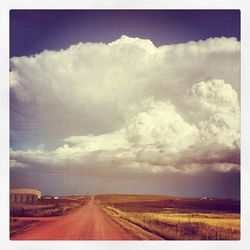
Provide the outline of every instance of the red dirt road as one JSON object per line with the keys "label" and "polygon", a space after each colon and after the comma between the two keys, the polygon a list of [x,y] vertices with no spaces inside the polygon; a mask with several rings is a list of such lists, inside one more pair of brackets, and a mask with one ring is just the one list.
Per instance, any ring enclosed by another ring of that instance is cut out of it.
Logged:
{"label": "red dirt road", "polygon": [[135,236],[126,231],[119,225],[105,214],[100,207],[96,205],[93,196],[90,201],[85,205],[74,212],[70,214],[64,216],[58,217],[53,220],[47,221],[46,220],[41,224],[33,227],[27,230],[11,236],[11,240],[136,240]]}

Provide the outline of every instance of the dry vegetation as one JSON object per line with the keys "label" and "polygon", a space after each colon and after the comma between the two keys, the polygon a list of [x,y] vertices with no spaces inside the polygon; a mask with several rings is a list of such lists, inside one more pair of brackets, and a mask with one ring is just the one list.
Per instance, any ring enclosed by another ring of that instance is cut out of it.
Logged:
{"label": "dry vegetation", "polygon": [[31,220],[21,220],[18,218],[12,218],[11,216],[10,221],[10,233],[11,235],[19,231],[39,223],[39,221],[30,219]]}
{"label": "dry vegetation", "polygon": [[64,197],[61,199],[41,199],[34,203],[11,203],[10,208],[10,216],[13,217],[40,217],[55,216],[59,216],[67,213],[72,210],[72,209],[77,208],[84,204],[88,198],[86,197],[70,196],[72,197]]}
{"label": "dry vegetation", "polygon": [[60,199],[43,199],[39,200],[34,203],[10,203],[10,230],[11,234],[18,231],[31,226],[40,222],[38,218],[41,217],[45,218],[48,217],[59,216],[64,215],[81,206],[90,198],[86,196],[68,196]]}
{"label": "dry vegetation", "polygon": [[159,236],[164,239],[171,240],[240,240],[240,209],[238,201],[230,200],[223,200],[215,199],[201,200],[198,198],[187,198],[163,196],[155,196],[121,195],[101,195],[95,197],[101,205],[102,204],[105,209],[111,211],[115,216],[134,224],[146,230]]}

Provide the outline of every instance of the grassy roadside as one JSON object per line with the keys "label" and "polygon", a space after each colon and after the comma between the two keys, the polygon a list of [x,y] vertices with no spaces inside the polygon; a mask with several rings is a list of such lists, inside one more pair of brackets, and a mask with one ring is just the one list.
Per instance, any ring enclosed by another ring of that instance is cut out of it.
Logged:
{"label": "grassy roadside", "polygon": [[43,222],[39,220],[39,217],[47,218],[56,216],[60,216],[65,215],[84,205],[90,198],[86,196],[79,196],[81,197],[73,196],[65,197],[61,199],[57,200],[45,200],[41,199],[34,203],[14,203],[10,204],[10,233],[11,235],[28,228]]}
{"label": "grassy roadside", "polygon": [[230,199],[216,199],[210,198],[202,199],[198,197],[196,198],[180,197],[153,195],[143,195],[105,194],[95,196],[96,201],[102,206],[104,210],[115,218],[119,224],[119,222],[128,226],[130,230],[135,228],[140,228],[145,231],[162,239],[171,240],[240,240],[240,205],[239,201]]}
{"label": "grassy roadside", "polygon": [[20,231],[22,231],[40,223],[42,223],[36,220],[21,220],[14,218],[10,218],[10,235],[12,235],[19,232]]}
{"label": "grassy roadside", "polygon": [[117,218],[120,218],[136,225],[147,231],[164,239],[169,240],[240,240],[240,231],[239,218],[235,215],[226,214],[224,218],[222,214],[218,218],[218,214],[208,214],[202,215],[201,213],[193,214],[191,218],[189,214],[182,214],[179,217],[176,213],[170,214],[142,213],[125,212],[118,209],[110,206],[106,206],[105,209],[111,211],[115,214]]}
{"label": "grassy roadside", "polygon": [[159,236],[144,230],[144,229],[137,225],[128,221],[129,220],[124,219],[118,214],[113,211],[113,210],[108,208],[104,206],[101,206],[104,212],[110,217],[118,223],[119,225],[130,233],[131,233],[139,240],[163,240],[163,238]]}
{"label": "grassy roadside", "polygon": [[89,198],[87,197],[75,197],[71,198],[70,197],[66,198],[57,200],[45,200],[41,199],[34,203],[11,203],[10,206],[10,216],[13,217],[40,217],[59,216],[63,215],[83,205]]}

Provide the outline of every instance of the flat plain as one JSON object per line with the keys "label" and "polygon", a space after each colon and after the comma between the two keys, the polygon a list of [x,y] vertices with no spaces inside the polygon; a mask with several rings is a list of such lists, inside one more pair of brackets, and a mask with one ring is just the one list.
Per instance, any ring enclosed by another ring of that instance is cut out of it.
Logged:
{"label": "flat plain", "polygon": [[104,194],[93,196],[75,196],[61,197],[58,199],[42,199],[36,203],[24,204],[11,204],[10,209],[10,238],[13,240],[240,240],[240,203],[238,200],[226,199],[217,199],[205,197],[192,198],[157,195],[110,194]]}
{"label": "flat plain", "polygon": [[240,201],[229,199],[217,199],[204,197],[200,198],[193,198],[153,195],[98,195],[96,198],[102,206],[111,216],[115,217],[117,221],[122,220],[129,222],[140,227],[149,232],[167,240],[240,240]]}

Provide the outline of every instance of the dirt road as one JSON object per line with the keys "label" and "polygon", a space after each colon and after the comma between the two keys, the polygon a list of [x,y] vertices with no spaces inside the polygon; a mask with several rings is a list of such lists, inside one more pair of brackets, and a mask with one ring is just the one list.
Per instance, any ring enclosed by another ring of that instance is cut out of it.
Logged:
{"label": "dirt road", "polygon": [[63,216],[58,217],[53,220],[45,221],[41,224],[33,227],[27,230],[12,236],[10,240],[136,240],[135,236],[126,231],[103,212],[101,208],[96,205],[93,196],[88,203],[74,212],[70,214]]}

